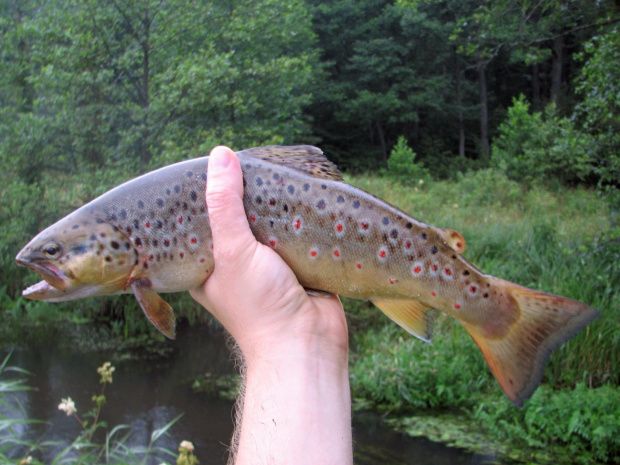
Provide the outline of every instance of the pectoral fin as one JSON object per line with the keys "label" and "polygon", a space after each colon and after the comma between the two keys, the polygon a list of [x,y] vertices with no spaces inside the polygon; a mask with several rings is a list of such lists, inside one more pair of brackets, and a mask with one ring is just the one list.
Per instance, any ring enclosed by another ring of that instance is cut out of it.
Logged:
{"label": "pectoral fin", "polygon": [[406,330],[411,334],[427,342],[431,341],[433,330],[433,325],[437,312],[433,309],[420,302],[412,300],[384,299],[379,298],[372,300],[373,304],[383,311],[387,316]]}
{"label": "pectoral fin", "polygon": [[133,282],[131,285],[133,292],[144,313],[151,323],[164,335],[170,339],[175,339],[175,327],[176,323],[173,311],[169,304],[164,301],[152,288],[150,280],[146,279],[141,279]]}

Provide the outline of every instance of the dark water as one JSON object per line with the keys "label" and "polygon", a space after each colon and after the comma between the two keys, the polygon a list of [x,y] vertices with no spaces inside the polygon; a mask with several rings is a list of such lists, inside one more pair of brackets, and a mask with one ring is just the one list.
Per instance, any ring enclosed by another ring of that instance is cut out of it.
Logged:
{"label": "dark water", "polygon": [[[107,402],[102,411],[101,419],[111,427],[121,424],[131,425],[132,431],[128,444],[146,446],[153,431],[161,427],[179,415],[184,415],[156,445],[176,450],[181,440],[189,440],[195,445],[197,456],[202,464],[225,464],[227,447],[232,431],[232,402],[204,394],[193,393],[189,379],[206,373],[219,374],[232,372],[233,366],[222,334],[202,328],[180,331],[176,341],[170,343],[174,349],[169,357],[149,361],[139,360],[115,361],[114,383],[106,387]],[[80,415],[93,408],[92,395],[98,393],[101,387],[96,369],[110,358],[108,353],[92,352],[84,354],[49,342],[39,344],[35,342],[26,347],[18,348],[14,351],[9,364],[26,369],[31,373],[27,383],[36,390],[21,393],[19,397],[28,417],[45,420],[46,424],[22,429],[21,434],[43,440],[56,440],[62,443],[49,449],[43,461],[47,463],[79,434],[80,427],[72,417],[68,417],[57,408],[61,398],[72,397]],[[381,464],[401,465],[483,464],[494,457],[471,454],[420,438],[412,438],[396,433],[385,427],[377,415],[366,413],[354,414],[355,463],[360,465]],[[153,459],[151,463],[158,464],[162,461]]]}

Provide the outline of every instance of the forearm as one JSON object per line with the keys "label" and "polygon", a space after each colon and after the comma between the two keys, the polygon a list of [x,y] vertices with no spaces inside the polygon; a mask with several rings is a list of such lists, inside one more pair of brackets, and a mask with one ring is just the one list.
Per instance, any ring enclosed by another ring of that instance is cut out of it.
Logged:
{"label": "forearm", "polygon": [[346,349],[323,347],[321,339],[311,342],[299,342],[271,347],[267,350],[246,357],[247,376],[242,418],[238,449],[235,465],[259,463],[280,464],[352,464],[351,407]]}

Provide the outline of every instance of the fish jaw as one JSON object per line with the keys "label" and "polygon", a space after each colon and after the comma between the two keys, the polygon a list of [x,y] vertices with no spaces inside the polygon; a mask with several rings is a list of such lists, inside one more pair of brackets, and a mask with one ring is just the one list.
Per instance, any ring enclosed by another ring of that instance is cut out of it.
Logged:
{"label": "fish jaw", "polygon": [[40,275],[44,280],[26,289],[21,293],[25,298],[36,300],[49,300],[59,295],[64,294],[64,290],[70,285],[69,280],[59,268],[50,264],[37,263],[22,257],[23,251],[16,257],[17,264],[28,268]]}

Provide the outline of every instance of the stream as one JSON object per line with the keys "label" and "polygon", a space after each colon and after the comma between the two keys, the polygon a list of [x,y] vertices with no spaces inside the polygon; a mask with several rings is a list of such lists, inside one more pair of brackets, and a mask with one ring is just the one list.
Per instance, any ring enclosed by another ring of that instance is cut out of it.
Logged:
{"label": "stream", "polygon": [[[101,419],[111,428],[120,424],[132,425],[128,445],[147,446],[151,433],[180,415],[183,417],[155,444],[175,451],[182,440],[191,441],[195,447],[195,453],[201,464],[218,465],[226,463],[226,453],[233,427],[232,419],[233,402],[213,395],[192,392],[191,380],[200,375],[209,374],[214,376],[233,373],[233,365],[222,333],[204,327],[180,328],[176,340],[168,343],[172,346],[170,355],[152,360],[132,359],[113,361],[115,368],[112,384],[106,386],[106,403],[102,410]],[[47,441],[58,441],[58,445],[47,448],[43,463],[48,463],[80,433],[80,427],[75,419],[58,410],[60,400],[69,396],[74,400],[79,416],[93,407],[92,395],[100,392],[101,387],[96,369],[110,359],[110,353],[93,351],[83,353],[68,346],[35,341],[24,347],[15,348],[8,364],[22,368],[30,372],[26,382],[34,390],[18,393],[18,398],[27,417],[45,420],[44,424],[22,427],[18,434]],[[421,438],[413,438],[390,430],[376,413],[354,412],[353,421],[356,464],[415,465],[481,464],[496,460],[492,453],[488,455],[472,454]],[[164,460],[172,464],[171,458],[159,457],[148,462],[157,465]]]}

